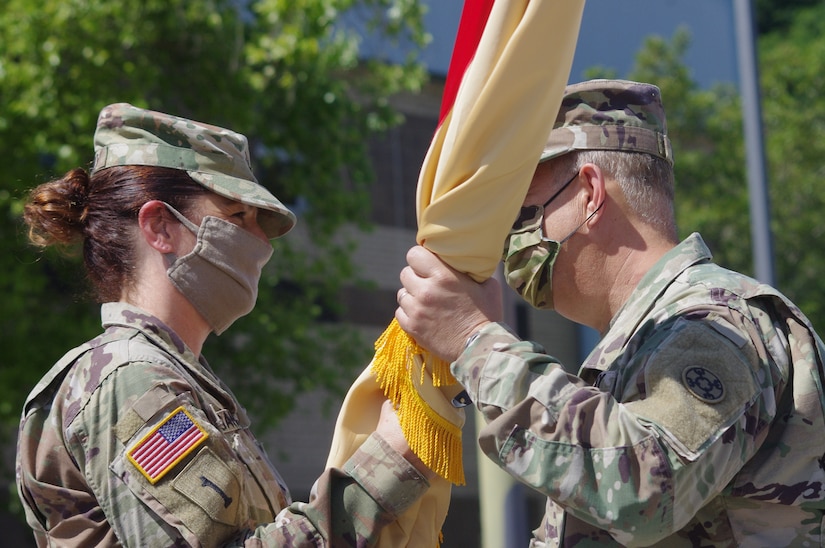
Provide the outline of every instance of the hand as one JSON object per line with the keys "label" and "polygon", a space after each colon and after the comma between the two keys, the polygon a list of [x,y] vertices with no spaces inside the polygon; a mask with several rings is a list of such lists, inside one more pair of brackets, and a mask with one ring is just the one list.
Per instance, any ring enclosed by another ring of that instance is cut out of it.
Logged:
{"label": "hand", "polygon": [[376,431],[391,447],[405,458],[411,464],[425,477],[429,480],[437,475],[421,461],[410,448],[408,443],[402,432],[396,412],[392,404],[389,400],[385,400],[382,406]]}
{"label": "hand", "polygon": [[400,279],[403,286],[398,293],[398,306],[395,316],[400,326],[422,346],[440,358],[449,362],[454,361],[462,351],[467,340],[471,335],[488,323],[502,320],[503,308],[500,284],[493,278],[479,284],[468,276],[453,269],[424,247],[416,246],[407,251],[408,266],[401,271]]}

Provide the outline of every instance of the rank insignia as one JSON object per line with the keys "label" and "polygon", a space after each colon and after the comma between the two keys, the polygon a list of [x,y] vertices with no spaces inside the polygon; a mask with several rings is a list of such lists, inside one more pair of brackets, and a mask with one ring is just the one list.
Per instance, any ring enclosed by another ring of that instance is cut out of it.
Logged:
{"label": "rank insignia", "polygon": [[133,447],[127,452],[127,457],[150,482],[154,484],[172,469],[197,447],[205,441],[208,436],[207,432],[195,421],[183,407],[179,407],[168,415]]}
{"label": "rank insignia", "polygon": [[704,367],[698,366],[690,366],[683,370],[683,383],[690,392],[699,399],[707,403],[719,403],[724,399],[725,389],[721,380],[713,373]]}

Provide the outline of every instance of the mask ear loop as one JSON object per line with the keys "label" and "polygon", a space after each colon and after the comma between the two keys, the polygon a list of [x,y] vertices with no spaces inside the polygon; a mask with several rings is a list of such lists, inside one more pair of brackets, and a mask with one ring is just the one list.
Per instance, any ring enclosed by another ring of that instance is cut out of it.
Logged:
{"label": "mask ear loop", "polygon": [[579,170],[578,169],[571,178],[542,205],[543,209],[548,205],[577,178],[579,174]]}
{"label": "mask ear loop", "polygon": [[161,201],[170,212],[185,226],[193,233],[196,234],[198,233],[199,227],[187,218],[181,213],[169,204],[163,201]]}
{"label": "mask ear loop", "polygon": [[[199,234],[199,227],[187,218],[181,213],[165,201],[161,201],[170,213],[175,217],[188,229],[196,236]],[[171,268],[178,258],[177,254],[169,252],[165,254],[164,257],[167,268]]]}
{"label": "mask ear loop", "polygon": [[[580,229],[585,224],[599,211],[604,204],[604,200],[589,216],[572,231],[568,235],[558,242],[560,246],[570,239],[573,235],[577,233]],[[543,235],[542,236],[542,240],[550,242],[553,241]],[[543,231],[543,222],[542,224],[542,233]]]}

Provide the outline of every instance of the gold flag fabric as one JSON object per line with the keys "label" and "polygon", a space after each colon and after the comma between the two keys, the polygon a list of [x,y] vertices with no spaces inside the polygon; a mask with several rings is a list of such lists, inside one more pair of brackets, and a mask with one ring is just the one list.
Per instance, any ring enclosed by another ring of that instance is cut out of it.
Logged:
{"label": "gold flag fabric", "polygon": [[[490,11],[471,59],[462,72],[453,103],[442,106],[442,117],[422,166],[417,187],[418,241],[451,266],[481,282],[493,275],[502,253],[503,242],[523,202],[542,149],[552,127],[569,76],[585,0],[477,0],[488,5]],[[435,360],[400,328],[394,319],[376,344],[376,355],[348,392],[337,420],[327,465],[340,467],[375,429],[383,400],[388,397],[396,406],[401,426],[413,452],[438,475],[422,498],[382,532],[378,545],[385,548],[440,546],[442,527],[449,507],[452,484],[464,484],[461,449],[461,431],[465,414],[450,403],[460,390],[445,363]]]}

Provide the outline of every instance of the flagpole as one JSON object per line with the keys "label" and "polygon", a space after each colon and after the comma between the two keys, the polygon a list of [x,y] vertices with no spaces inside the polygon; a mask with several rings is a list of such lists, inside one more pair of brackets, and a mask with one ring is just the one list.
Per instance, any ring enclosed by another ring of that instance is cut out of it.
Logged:
{"label": "flagpole", "polygon": [[[481,548],[522,548],[528,545],[530,538],[530,525],[528,521],[527,500],[524,486],[496,465],[482,451],[477,451],[477,456],[479,491],[479,507],[481,531]],[[516,304],[513,292],[508,289],[503,278],[502,264],[499,264],[494,276],[501,283],[504,315],[504,323],[517,328]],[[480,412],[475,410],[476,439],[486,422]]]}
{"label": "flagpole", "polygon": [[751,231],[754,266],[754,275],[758,280],[771,285],[775,285],[772,234],[770,224],[769,198],[766,181],[762,122],[761,116],[758,67],[755,48],[754,25],[751,0],[733,0],[740,87],[742,102],[751,221]]}

